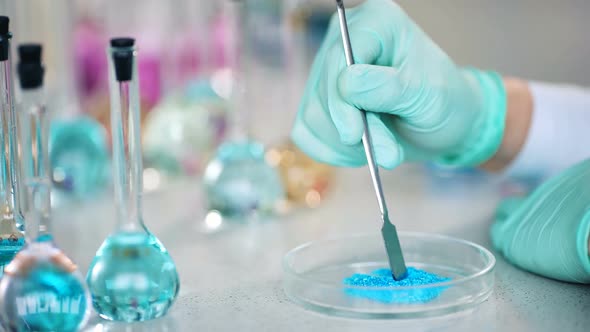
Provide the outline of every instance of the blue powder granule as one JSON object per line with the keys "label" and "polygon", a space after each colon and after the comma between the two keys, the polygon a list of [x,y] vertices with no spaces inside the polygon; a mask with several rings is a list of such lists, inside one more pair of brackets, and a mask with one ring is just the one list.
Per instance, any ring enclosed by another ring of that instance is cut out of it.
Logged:
{"label": "blue powder granule", "polygon": [[[429,302],[437,298],[448,286],[396,290],[395,287],[401,287],[427,285],[449,281],[451,279],[422,270],[411,267],[407,267],[407,277],[399,281],[394,280],[390,269],[379,269],[374,271],[369,274],[355,274],[343,280],[344,284],[350,286],[373,288],[374,289],[345,288],[345,291],[348,295],[386,303],[412,304]],[[387,289],[377,289],[381,287],[390,287]]]}

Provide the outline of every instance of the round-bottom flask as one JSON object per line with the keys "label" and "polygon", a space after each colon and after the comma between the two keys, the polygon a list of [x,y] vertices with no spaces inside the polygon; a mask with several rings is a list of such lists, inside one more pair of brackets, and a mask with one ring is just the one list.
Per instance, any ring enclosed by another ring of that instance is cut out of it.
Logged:
{"label": "round-bottom flask", "polygon": [[227,142],[220,146],[215,157],[207,166],[204,176],[204,185],[210,211],[216,211],[225,217],[241,219],[252,213],[269,214],[275,212],[277,205],[284,200],[284,191],[280,177],[276,169],[269,165],[265,159],[264,147],[255,141],[239,141]]}
{"label": "round-bottom flask", "polygon": [[155,236],[148,232],[121,232],[115,233],[107,238],[98,251],[89,269],[87,276],[87,283],[93,295],[93,306],[100,316],[106,319],[126,322],[141,321],[157,318],[165,315],[175,299],[179,290],[179,278],[175,265],[165,248]]}
{"label": "round-bottom flask", "polygon": [[[4,269],[4,275],[0,281],[0,322],[8,332],[33,331],[57,331],[64,332],[77,331],[87,322],[90,312],[90,294],[82,277],[73,263],[53,242],[50,231],[51,181],[48,151],[48,114],[45,106],[42,86],[43,68],[41,61],[41,44],[29,44],[19,46],[19,74],[21,81],[23,108],[18,117],[20,128],[19,147],[18,151],[21,160],[11,159],[10,170],[7,174],[3,197],[10,197],[9,192],[14,196],[12,210],[7,204],[2,215],[2,234],[7,234],[6,230],[11,230],[10,241],[24,241],[15,232],[19,220],[26,220],[27,236],[27,244]],[[24,190],[26,185],[28,195],[19,195],[18,190]],[[15,141],[16,131],[13,131],[9,143]],[[12,150],[9,156],[14,157],[18,155]],[[20,177],[18,170],[18,166],[22,166]],[[17,186],[8,187],[11,182]]]}
{"label": "round-bottom flask", "polygon": [[7,331],[58,331],[63,332],[78,331],[88,320],[91,306],[90,295],[82,277],[70,259],[50,241],[44,242],[33,242],[22,249],[5,269],[5,274],[0,281],[0,315],[2,319],[2,324]]}
{"label": "round-bottom flask", "polygon": [[211,155],[223,139],[227,124],[226,115],[226,106],[223,100],[213,92],[207,80],[192,83],[184,93],[173,94],[164,99],[147,117],[143,140],[146,168],[153,168],[167,176],[191,176],[201,173]]}
{"label": "round-bottom flask", "polygon": [[53,122],[50,133],[50,158],[53,169],[53,177],[56,188],[66,193],[79,197],[83,197],[105,186],[108,178],[109,152],[104,128],[97,122],[90,118],[82,117],[73,121],[69,120]]}

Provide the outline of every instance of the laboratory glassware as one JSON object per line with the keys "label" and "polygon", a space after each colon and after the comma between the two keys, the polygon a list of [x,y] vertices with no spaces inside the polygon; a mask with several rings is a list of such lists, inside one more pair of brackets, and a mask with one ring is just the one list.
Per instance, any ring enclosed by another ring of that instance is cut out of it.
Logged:
{"label": "laboratory glassware", "polygon": [[0,138],[0,167],[1,171],[0,196],[0,276],[5,266],[12,260],[14,256],[25,244],[24,229],[24,217],[20,204],[21,200],[20,193],[21,180],[20,175],[20,161],[17,154],[18,135],[16,131],[17,124],[14,100],[12,69],[10,54],[10,40],[12,36],[9,30],[9,17],[0,15],[0,81],[1,97],[0,123],[1,127]]}
{"label": "laboratory glassware", "polygon": [[290,299],[308,309],[331,315],[368,319],[407,318],[427,317],[447,314],[470,309],[484,301],[492,294],[494,286],[494,273],[496,260],[493,254],[483,247],[471,242],[442,235],[423,233],[399,232],[399,238],[409,267],[424,270],[439,277],[438,279],[428,279],[426,283],[416,282],[412,283],[411,276],[397,283],[390,276],[388,283],[376,284],[370,280],[365,283],[350,284],[346,281],[356,274],[371,275],[380,269],[388,269],[388,259],[381,240],[381,234],[376,233],[341,236],[304,244],[288,252],[283,259],[283,283],[286,294]]}
{"label": "laboratory glassware", "polygon": [[108,168],[109,164],[108,151],[108,142],[106,138],[106,131],[102,125],[92,118],[84,115],[80,115],[73,118],[62,118],[52,122],[50,133],[50,157],[53,167],[53,180],[61,200],[72,198],[85,199],[105,188],[109,181]]}
{"label": "laboratory glassware", "polygon": [[175,265],[167,251],[159,240],[148,230],[143,221],[141,207],[142,173],[141,143],[139,113],[139,94],[137,64],[137,52],[134,39],[128,38],[116,38],[111,40],[109,52],[109,73],[111,104],[111,119],[113,151],[115,198],[118,222],[117,228],[102,244],[92,262],[87,275],[87,281],[93,297],[93,306],[100,316],[108,320],[127,321],[144,321],[165,315],[177,296],[179,289],[179,279]]}
{"label": "laboratory glassware", "polygon": [[273,214],[284,198],[284,191],[278,171],[267,162],[264,145],[252,139],[248,132],[248,115],[246,111],[251,106],[246,104],[244,99],[245,77],[245,72],[241,66],[240,54],[246,52],[245,43],[242,42],[244,26],[244,1],[239,0],[225,1],[227,13],[231,19],[231,29],[234,40],[228,52],[233,57],[227,70],[218,72],[212,80],[214,85],[225,86],[230,93],[230,138],[219,147],[214,157],[206,167],[203,182],[208,202],[209,213],[217,213],[227,219],[240,222],[248,219],[252,216],[265,216]]}
{"label": "laboratory glassware", "polygon": [[217,42],[223,45],[228,42],[227,36],[215,32],[215,26],[209,27],[209,22],[216,11],[217,3],[206,0],[182,0],[174,3],[172,14],[175,18],[167,42],[166,55],[163,65],[165,69],[164,82],[164,96],[146,117],[143,134],[145,190],[154,189],[156,183],[162,185],[172,178],[202,176],[203,170],[225,136],[227,124],[227,101],[216,92],[211,83],[211,76],[217,66],[215,56],[216,48],[207,44]]}
{"label": "laboratory glassware", "polygon": [[169,94],[147,115],[143,137],[144,150],[146,169],[150,168],[158,172],[160,179],[165,178],[201,175],[203,170],[211,156],[225,136],[227,109],[225,100],[218,96],[211,88],[208,80],[203,79],[192,83],[183,89]]}
{"label": "laboratory glassware", "polygon": [[325,198],[334,179],[334,169],[330,166],[315,161],[308,156],[303,152],[291,141],[287,140],[281,144],[270,148],[267,153],[267,158],[270,164],[277,167],[281,176],[286,195],[290,208],[302,206],[313,208],[318,207]]}
{"label": "laboratory glassware", "polygon": [[46,63],[51,69],[46,74],[44,87],[50,97],[47,102],[52,114],[49,137],[49,151],[53,174],[54,186],[52,192],[54,205],[73,198],[86,198],[106,187],[108,183],[109,149],[106,132],[101,124],[92,118],[82,113],[77,91],[74,53],[78,51],[73,49],[74,31],[74,18],[73,7],[70,3],[62,1],[52,2],[17,1],[17,15],[16,26],[19,32],[19,40],[44,40],[48,46],[44,51]]}
{"label": "laboratory glassware", "polygon": [[85,325],[90,315],[91,297],[83,277],[73,262],[54,243],[50,227],[50,200],[51,182],[48,146],[49,115],[44,100],[43,79],[44,69],[41,63],[41,46],[37,44],[26,44],[19,47],[20,61],[18,67],[22,91],[22,108],[19,113],[19,121],[21,132],[21,151],[23,162],[23,174],[28,194],[29,204],[26,211],[27,225],[27,243],[6,268],[4,276],[0,281],[0,314],[2,324],[7,331],[54,331],[73,332]]}

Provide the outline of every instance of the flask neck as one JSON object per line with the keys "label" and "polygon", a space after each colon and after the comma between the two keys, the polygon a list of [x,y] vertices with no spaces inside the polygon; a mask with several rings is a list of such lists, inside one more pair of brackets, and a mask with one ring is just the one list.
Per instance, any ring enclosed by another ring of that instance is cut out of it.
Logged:
{"label": "flask neck", "polygon": [[[14,84],[11,70],[12,66],[10,56],[10,52],[8,51],[7,57],[0,62],[0,92],[1,104],[0,123],[1,127],[0,136],[0,174],[1,178],[0,185],[0,195],[1,203],[4,207],[12,212],[15,221],[18,227],[22,229],[24,223],[23,212],[20,203],[21,176],[20,171],[21,164],[17,150],[18,141],[17,136],[17,122],[14,101]],[[10,48],[8,39],[2,39],[3,48]]]}
{"label": "flask neck", "polygon": [[34,240],[51,239],[51,170],[48,151],[49,129],[49,120],[42,86],[32,89],[24,89],[22,93],[22,102],[23,110],[19,112],[20,118],[21,140],[23,160],[23,174],[28,195],[27,218],[29,225],[27,233],[28,238]]}
{"label": "flask neck", "polygon": [[125,231],[139,231],[145,229],[141,214],[142,176],[143,176],[140,129],[140,104],[137,69],[136,52],[135,47],[111,47],[109,60],[110,64],[111,126],[113,149],[113,169],[115,197],[119,229]]}

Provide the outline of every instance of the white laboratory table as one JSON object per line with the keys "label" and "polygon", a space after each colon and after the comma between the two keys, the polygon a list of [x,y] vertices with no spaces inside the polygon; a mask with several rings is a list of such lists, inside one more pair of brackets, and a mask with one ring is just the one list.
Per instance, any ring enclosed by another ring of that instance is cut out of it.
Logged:
{"label": "white laboratory table", "polygon": [[[282,290],[281,259],[288,250],[302,243],[340,234],[377,231],[380,226],[375,199],[366,169],[350,170],[338,170],[337,181],[321,207],[311,210],[299,210],[273,221],[245,226],[229,226],[218,232],[207,232],[203,222],[204,213],[198,181],[185,181],[158,192],[149,193],[144,196],[144,214],[147,225],[165,244],[177,264],[181,281],[181,290],[176,302],[166,318],[135,324],[111,323],[94,316],[85,331],[338,331],[561,331],[590,331],[590,287],[554,281],[525,272],[510,265],[497,254],[496,281],[493,296],[471,311],[435,318],[407,320],[358,320],[332,317],[306,310],[290,302]],[[383,175],[392,218],[400,230],[442,233],[471,240],[490,248],[488,233],[495,207],[501,196],[497,179],[488,179],[466,182],[439,180],[437,185],[418,167],[403,167]],[[55,231],[58,242],[78,263],[84,273],[102,240],[114,227],[114,211],[112,202],[105,198],[60,208],[55,213]]]}

